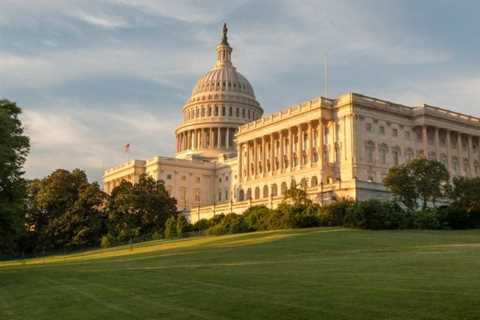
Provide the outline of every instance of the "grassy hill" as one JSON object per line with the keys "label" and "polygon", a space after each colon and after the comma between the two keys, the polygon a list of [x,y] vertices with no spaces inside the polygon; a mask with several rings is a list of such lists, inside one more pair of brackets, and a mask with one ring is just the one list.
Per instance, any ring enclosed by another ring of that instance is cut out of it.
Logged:
{"label": "grassy hill", "polygon": [[386,231],[378,232],[330,228],[267,232],[217,237],[204,237],[172,241],[156,241],[105,250],[95,250],[80,254],[19,261],[0,262],[0,319],[248,319],[480,319],[480,231]]}

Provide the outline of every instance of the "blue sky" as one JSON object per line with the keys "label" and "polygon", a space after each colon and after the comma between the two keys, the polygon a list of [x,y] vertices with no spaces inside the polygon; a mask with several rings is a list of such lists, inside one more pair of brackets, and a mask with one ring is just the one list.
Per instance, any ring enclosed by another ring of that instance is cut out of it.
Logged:
{"label": "blue sky", "polygon": [[123,144],[132,144],[130,158],[148,158],[158,155],[174,155],[174,128],[181,120],[180,110],[197,79],[214,64],[214,52],[224,20],[229,24],[234,65],[252,82],[258,99],[267,114],[324,93],[323,58],[328,54],[329,68],[329,97],[352,91],[410,105],[426,103],[480,116],[480,18],[480,1],[415,1],[411,0],[397,1],[370,0],[352,1],[263,1],[233,0],[225,1],[193,0],[187,1],[119,0],[0,0],[0,96],[16,101],[24,110],[23,120],[32,141],[32,149],[26,167],[27,177],[43,177],[56,168],[72,169],[78,167],[86,170],[92,180],[100,179],[102,169],[128,159],[122,151]]}

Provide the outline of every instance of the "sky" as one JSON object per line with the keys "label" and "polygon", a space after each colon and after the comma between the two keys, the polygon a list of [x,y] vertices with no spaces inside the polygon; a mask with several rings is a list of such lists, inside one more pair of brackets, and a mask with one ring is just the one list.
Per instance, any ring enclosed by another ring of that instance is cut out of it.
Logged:
{"label": "sky", "polygon": [[[233,49],[232,59],[237,68],[253,85],[257,98],[267,114],[325,93],[324,64],[328,60],[328,96],[333,98],[343,93],[355,92],[412,106],[425,103],[480,117],[480,1],[414,0],[336,0],[332,1],[310,0],[231,0],[227,1],[191,0],[0,0],[0,97],[15,101],[23,110],[22,121],[31,140],[31,151],[25,166],[26,178],[42,178],[58,168],[68,169],[81,168],[88,173],[90,180],[101,180],[103,169],[133,158],[148,159],[158,155],[173,156],[175,149],[174,128],[181,120],[181,108],[190,95],[195,82],[214,65],[216,45],[219,41],[223,22],[229,23],[229,41]],[[128,155],[123,152],[123,146],[128,143],[132,146]]]}

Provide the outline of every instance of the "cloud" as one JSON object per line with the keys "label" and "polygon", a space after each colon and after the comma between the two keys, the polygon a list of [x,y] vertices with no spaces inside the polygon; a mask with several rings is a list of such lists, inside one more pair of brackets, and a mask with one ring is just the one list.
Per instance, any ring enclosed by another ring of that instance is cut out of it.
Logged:
{"label": "cloud", "polygon": [[228,16],[232,11],[248,2],[247,0],[236,0],[222,1],[206,0],[202,1],[194,0],[179,1],[161,0],[109,0],[110,3],[122,4],[128,7],[144,11],[151,14],[155,14],[184,22],[195,23],[209,23],[221,20]]}
{"label": "cloud", "polygon": [[[67,169],[80,168],[87,170],[93,180],[100,180],[104,168],[125,161],[130,157],[145,159],[152,157],[156,154],[172,154],[174,147],[166,138],[173,135],[174,129],[172,122],[161,118],[154,114],[141,111],[133,111],[120,114],[96,111],[89,111],[73,112],[59,107],[54,113],[52,110],[40,111],[25,110],[23,117],[26,132],[31,138],[31,152],[26,164],[27,177],[32,178],[45,176],[57,168],[63,168]],[[131,144],[131,154],[127,155],[123,153],[122,146],[127,143]]]}
{"label": "cloud", "polygon": [[80,11],[76,14],[74,16],[82,21],[97,27],[105,28],[110,29],[121,28],[125,28],[130,26],[130,24],[126,22],[123,18],[119,17],[111,16],[103,14],[101,15],[95,15]]}

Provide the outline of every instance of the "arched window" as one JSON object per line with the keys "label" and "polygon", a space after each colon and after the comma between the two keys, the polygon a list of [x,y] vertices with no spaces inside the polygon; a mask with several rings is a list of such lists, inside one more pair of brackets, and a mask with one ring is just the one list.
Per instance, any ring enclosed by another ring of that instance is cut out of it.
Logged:
{"label": "arched window", "polygon": [[440,161],[448,170],[448,156],[445,154],[441,154],[440,157]]}
{"label": "arched window", "polygon": [[463,162],[464,171],[465,175],[470,175],[470,165],[469,160],[465,158]]}
{"label": "arched window", "polygon": [[386,164],[387,163],[387,159],[388,147],[386,144],[382,144],[380,147],[380,161],[382,164]]}
{"label": "arched window", "polygon": [[261,188],[257,187],[255,189],[255,199],[259,199],[260,197],[260,189]]}
{"label": "arched window", "polygon": [[212,109],[209,105],[208,110],[208,115],[209,117],[212,116]]}
{"label": "arched window", "polygon": [[226,114],[226,110],[225,106],[222,106],[222,110],[221,108],[222,112],[222,116],[225,116]]}
{"label": "arched window", "polygon": [[413,155],[413,150],[409,148],[409,149],[406,150],[405,155],[407,161],[409,161],[413,160],[414,154]]}
{"label": "arched window", "polygon": [[228,113],[229,116],[233,116],[233,111],[232,107],[229,107],[229,115]]}
{"label": "arched window", "polygon": [[282,182],[281,187],[281,194],[284,195],[288,189],[287,184],[286,182]]}
{"label": "arched window", "polygon": [[236,111],[236,116],[237,118],[240,117],[240,110],[237,106]]}
{"label": "arched window", "polygon": [[269,196],[269,192],[268,187],[267,185],[264,185],[263,190],[263,198],[267,198]]}
{"label": "arched window", "polygon": [[400,162],[400,148],[398,147],[396,147],[392,149],[393,164],[396,166],[398,166]]}
{"label": "arched window", "polygon": [[452,167],[454,173],[458,174],[459,170],[459,163],[457,158],[455,157],[453,158],[452,159],[452,165],[453,169]]}
{"label": "arched window", "polygon": [[305,190],[308,186],[308,182],[306,178],[302,178],[300,182],[300,184],[301,188]]}
{"label": "arched window", "polygon": [[246,196],[247,200],[250,200],[252,197],[252,193],[251,188],[248,188],[247,191]]}
{"label": "arched window", "polygon": [[375,146],[373,142],[371,141],[367,141],[365,147],[366,157],[366,161],[369,162],[374,162],[374,152]]}
{"label": "arched window", "polygon": [[245,190],[241,189],[239,191],[239,201],[244,201],[245,199],[244,191]]}
{"label": "arched window", "polygon": [[242,108],[242,118],[245,118],[246,117],[246,113],[245,109]]}
{"label": "arched window", "polygon": [[204,117],[205,115],[205,109],[206,108],[202,107],[201,112],[201,117]]}
{"label": "arched window", "polygon": [[272,184],[271,187],[271,196],[273,197],[278,195],[277,185],[276,184]]}
{"label": "arched window", "polygon": [[292,179],[290,183],[290,188],[296,188],[297,184],[295,179]]}
{"label": "arched window", "polygon": [[214,112],[214,116],[218,116],[219,114],[219,110],[218,106],[215,106]]}
{"label": "arched window", "polygon": [[311,179],[311,187],[316,187],[318,184],[318,180],[316,176],[313,176]]}

